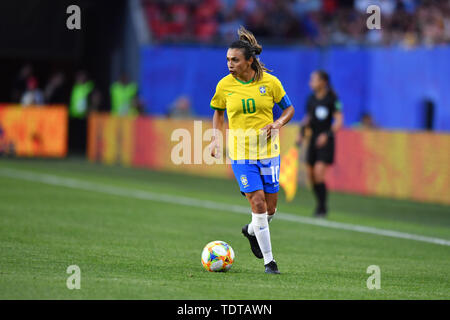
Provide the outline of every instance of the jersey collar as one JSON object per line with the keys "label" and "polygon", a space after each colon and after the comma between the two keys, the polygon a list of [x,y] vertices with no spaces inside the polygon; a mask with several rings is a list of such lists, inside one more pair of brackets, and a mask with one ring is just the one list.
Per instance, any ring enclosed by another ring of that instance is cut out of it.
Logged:
{"label": "jersey collar", "polygon": [[242,84],[251,84],[249,83],[253,82],[254,78],[253,78],[250,80],[246,82],[243,81],[238,79],[239,78],[234,77],[233,78]]}

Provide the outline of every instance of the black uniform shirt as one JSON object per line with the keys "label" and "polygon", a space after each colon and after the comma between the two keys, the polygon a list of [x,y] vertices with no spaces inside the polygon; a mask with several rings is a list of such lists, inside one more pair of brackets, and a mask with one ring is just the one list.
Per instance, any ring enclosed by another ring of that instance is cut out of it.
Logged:
{"label": "black uniform shirt", "polygon": [[307,101],[306,107],[306,111],[310,118],[309,125],[312,130],[313,136],[317,137],[320,133],[330,131],[332,124],[333,118],[333,114],[337,111],[341,111],[341,104],[336,95],[330,89],[323,99],[317,99],[315,95],[313,94],[310,95]]}

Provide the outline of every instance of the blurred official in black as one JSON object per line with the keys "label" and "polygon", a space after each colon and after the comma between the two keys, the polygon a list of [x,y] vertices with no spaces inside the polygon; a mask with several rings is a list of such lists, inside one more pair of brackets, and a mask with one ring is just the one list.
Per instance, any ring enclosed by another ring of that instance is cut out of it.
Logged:
{"label": "blurred official in black", "polygon": [[314,214],[317,217],[326,217],[327,213],[327,190],[325,182],[325,176],[327,168],[334,162],[335,134],[342,126],[343,122],[343,116],[341,112],[342,105],[330,84],[329,76],[325,71],[319,70],[312,72],[309,84],[313,92],[307,99],[305,116],[301,122],[300,131],[297,140],[297,145],[301,145],[304,139],[306,129],[310,127],[311,135],[307,152],[307,165],[308,177],[312,185],[317,202],[317,204]]}

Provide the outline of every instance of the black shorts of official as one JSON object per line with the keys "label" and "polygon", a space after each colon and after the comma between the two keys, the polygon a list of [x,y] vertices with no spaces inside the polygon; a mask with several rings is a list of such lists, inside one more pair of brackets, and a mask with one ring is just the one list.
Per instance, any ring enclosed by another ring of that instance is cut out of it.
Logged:
{"label": "black shorts of official", "polygon": [[334,163],[334,156],[335,144],[334,137],[328,137],[326,145],[320,148],[317,148],[316,143],[316,137],[312,137],[309,144],[306,157],[307,162],[311,167],[317,162],[323,162],[330,165]]}

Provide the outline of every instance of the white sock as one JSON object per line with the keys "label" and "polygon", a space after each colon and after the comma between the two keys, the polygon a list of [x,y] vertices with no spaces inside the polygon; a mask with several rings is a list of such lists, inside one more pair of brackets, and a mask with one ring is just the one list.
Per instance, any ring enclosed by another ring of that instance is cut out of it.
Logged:
{"label": "white sock", "polygon": [[253,225],[251,222],[248,226],[248,233],[253,236],[255,235],[254,228],[253,229]]}
{"label": "white sock", "polygon": [[[251,222],[248,227],[248,233],[253,236],[255,235],[253,225]],[[271,215],[267,214],[267,220],[269,224],[273,218],[275,213],[276,213],[277,209],[275,207],[275,211],[274,214]]]}
{"label": "white sock", "polygon": [[277,209],[275,207],[275,210],[273,214],[271,215],[267,214],[267,218],[269,224],[273,218],[275,213],[276,213]]}
{"label": "white sock", "polygon": [[252,223],[254,232],[263,255],[264,260],[264,264],[270,263],[273,259],[271,244],[270,237],[269,225],[267,219],[267,213],[252,213]]}

